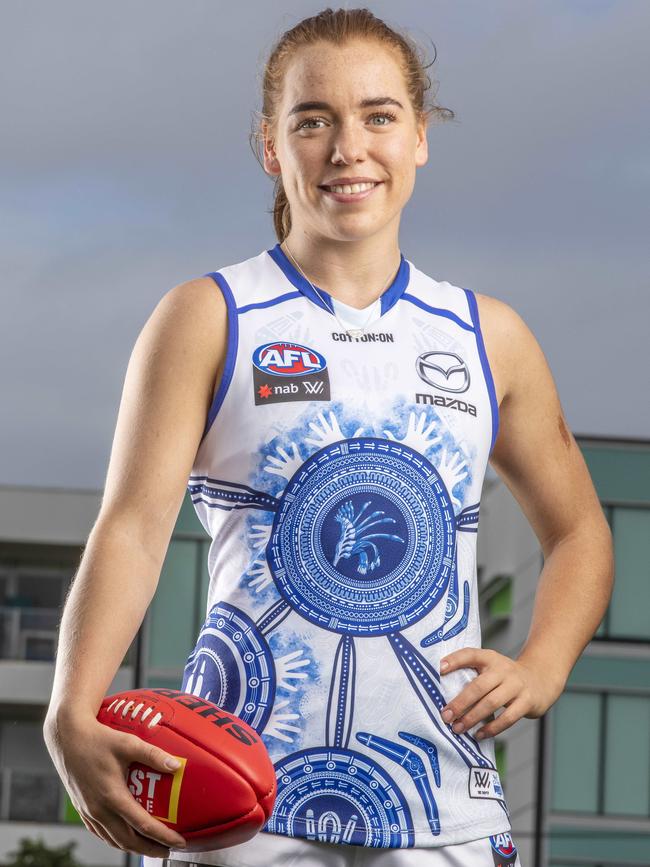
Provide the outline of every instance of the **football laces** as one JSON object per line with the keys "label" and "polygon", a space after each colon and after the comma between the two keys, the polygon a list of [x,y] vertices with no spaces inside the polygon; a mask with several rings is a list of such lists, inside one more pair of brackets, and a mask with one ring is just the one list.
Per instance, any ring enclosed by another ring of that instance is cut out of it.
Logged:
{"label": "football laces", "polygon": [[[113,701],[106,709],[107,712],[112,712],[115,716],[121,709],[121,714],[124,719],[133,705],[135,706],[131,712],[131,719],[136,719],[140,713],[141,709],[145,708],[140,716],[140,721],[143,722],[154,711],[154,707],[150,705],[146,707],[144,701],[136,704],[135,701],[122,698]],[[158,711],[149,719],[148,727],[151,728],[159,724],[163,717],[162,713]]]}

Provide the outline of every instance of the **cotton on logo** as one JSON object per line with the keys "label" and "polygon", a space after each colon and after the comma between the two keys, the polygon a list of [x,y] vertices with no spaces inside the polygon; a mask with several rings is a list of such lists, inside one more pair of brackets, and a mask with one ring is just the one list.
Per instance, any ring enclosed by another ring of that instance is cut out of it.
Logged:
{"label": "cotton on logo", "polygon": [[253,353],[252,360],[255,367],[262,372],[282,376],[294,376],[318,372],[324,370],[327,365],[324,356],[309,347],[289,342],[274,342],[257,347]]}
{"label": "cotton on logo", "polygon": [[[153,812],[153,807],[156,784],[162,777],[162,773],[157,773],[153,770],[145,771],[139,768],[131,768],[129,776],[129,783],[128,788],[134,796],[149,812]],[[145,800],[143,802],[143,795]]]}

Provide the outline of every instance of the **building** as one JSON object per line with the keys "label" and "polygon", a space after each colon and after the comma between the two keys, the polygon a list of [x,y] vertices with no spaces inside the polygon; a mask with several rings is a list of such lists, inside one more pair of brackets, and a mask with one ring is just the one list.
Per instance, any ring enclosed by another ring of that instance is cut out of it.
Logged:
{"label": "building", "polygon": [[[497,739],[497,759],[511,812],[513,834],[525,867],[616,867],[650,865],[650,465],[650,442],[578,438],[615,537],[617,578],[614,597],[601,627],[572,672],[564,694],[542,720],[523,719]],[[138,862],[90,834],[78,817],[54,769],[42,738],[42,724],[50,694],[60,610],[101,503],[101,491],[0,487],[0,862],[6,860],[22,837],[40,838],[54,846],[77,840],[76,857],[84,864],[106,867]],[[184,663],[204,620],[208,578],[206,565],[209,541],[186,496],[174,530],[156,592],[144,622],[110,688],[111,693],[133,686],[180,686]],[[514,657],[525,640],[542,561],[539,545],[517,503],[498,477],[489,472],[483,492],[478,547],[478,568],[484,644]],[[187,592],[177,592],[181,581]]]}
{"label": "building", "polygon": [[[497,737],[497,755],[503,768],[514,838],[526,867],[648,867],[650,863],[650,441],[577,437],[613,535],[615,551],[615,588],[604,620],[572,671],[563,694],[541,720],[523,719]],[[491,475],[483,490],[478,548],[479,582],[484,643],[515,659],[526,639],[543,559],[537,540],[512,495],[501,480]]]}
{"label": "building", "polygon": [[[82,864],[107,866],[127,864],[127,855],[92,835],[80,820],[53,766],[42,736],[42,726],[51,692],[58,624],[70,581],[79,564],[84,545],[100,508],[101,491],[0,486],[0,863],[5,862],[23,837],[40,838],[51,847],[77,841],[74,854]],[[183,663],[203,620],[202,605],[207,592],[207,537],[194,512],[191,502],[186,498],[176,524],[155,595],[140,632],[129,649],[109,691],[113,693],[138,685],[178,686]],[[178,594],[178,582],[187,583],[188,593]]]}

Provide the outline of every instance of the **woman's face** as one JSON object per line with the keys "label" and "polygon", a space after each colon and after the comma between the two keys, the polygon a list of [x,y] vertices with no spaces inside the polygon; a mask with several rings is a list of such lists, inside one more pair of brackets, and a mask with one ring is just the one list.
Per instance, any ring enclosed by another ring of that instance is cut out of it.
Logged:
{"label": "woman's face", "polygon": [[[339,47],[323,42],[300,49],[289,64],[285,74],[283,93],[274,134],[265,129],[264,167],[270,175],[280,174],[291,209],[292,228],[299,227],[311,236],[318,235],[341,240],[352,240],[371,236],[394,221],[397,230],[402,209],[410,197],[414,186],[416,167],[424,165],[428,157],[425,122],[417,123],[395,53],[375,41],[355,41]],[[370,193],[355,202],[341,202],[320,187],[340,179],[360,177],[379,182]],[[365,100],[378,100],[374,105],[361,105]],[[309,107],[303,103],[321,103]]]}

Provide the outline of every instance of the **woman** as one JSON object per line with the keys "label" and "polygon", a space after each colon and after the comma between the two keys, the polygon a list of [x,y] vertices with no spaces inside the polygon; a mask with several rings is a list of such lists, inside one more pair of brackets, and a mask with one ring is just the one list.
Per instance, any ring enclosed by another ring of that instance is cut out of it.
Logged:
{"label": "woman", "polygon": [[[112,845],[153,858],[227,865],[520,865],[495,761],[493,738],[523,717],[538,718],[556,701],[578,656],[597,628],[611,595],[612,538],[580,452],[566,426],[553,380],[538,342],[515,311],[499,300],[430,278],[402,255],[397,237],[401,216],[426,157],[429,118],[452,113],[423,103],[429,81],[414,45],[364,9],[326,10],[283,34],[266,66],[261,137],[265,172],[277,178],[274,220],[278,243],[271,249],[167,292],[139,337],[129,366],[102,505],[64,612],[53,692],[44,731],[53,759],[88,829]],[[180,837],[137,806],[124,784],[125,768],[136,759],[164,771],[166,754],[96,723],[95,714],[151,600],[188,480],[197,513],[213,538],[206,623],[187,662],[182,689],[211,699],[250,722],[262,734],[278,772],[278,799],[265,830],[245,844],[202,854],[182,853]],[[545,557],[530,635],[516,660],[482,647],[477,607],[475,548],[481,488],[488,458],[514,494],[538,535]],[[260,673],[271,695],[261,695]]]}

